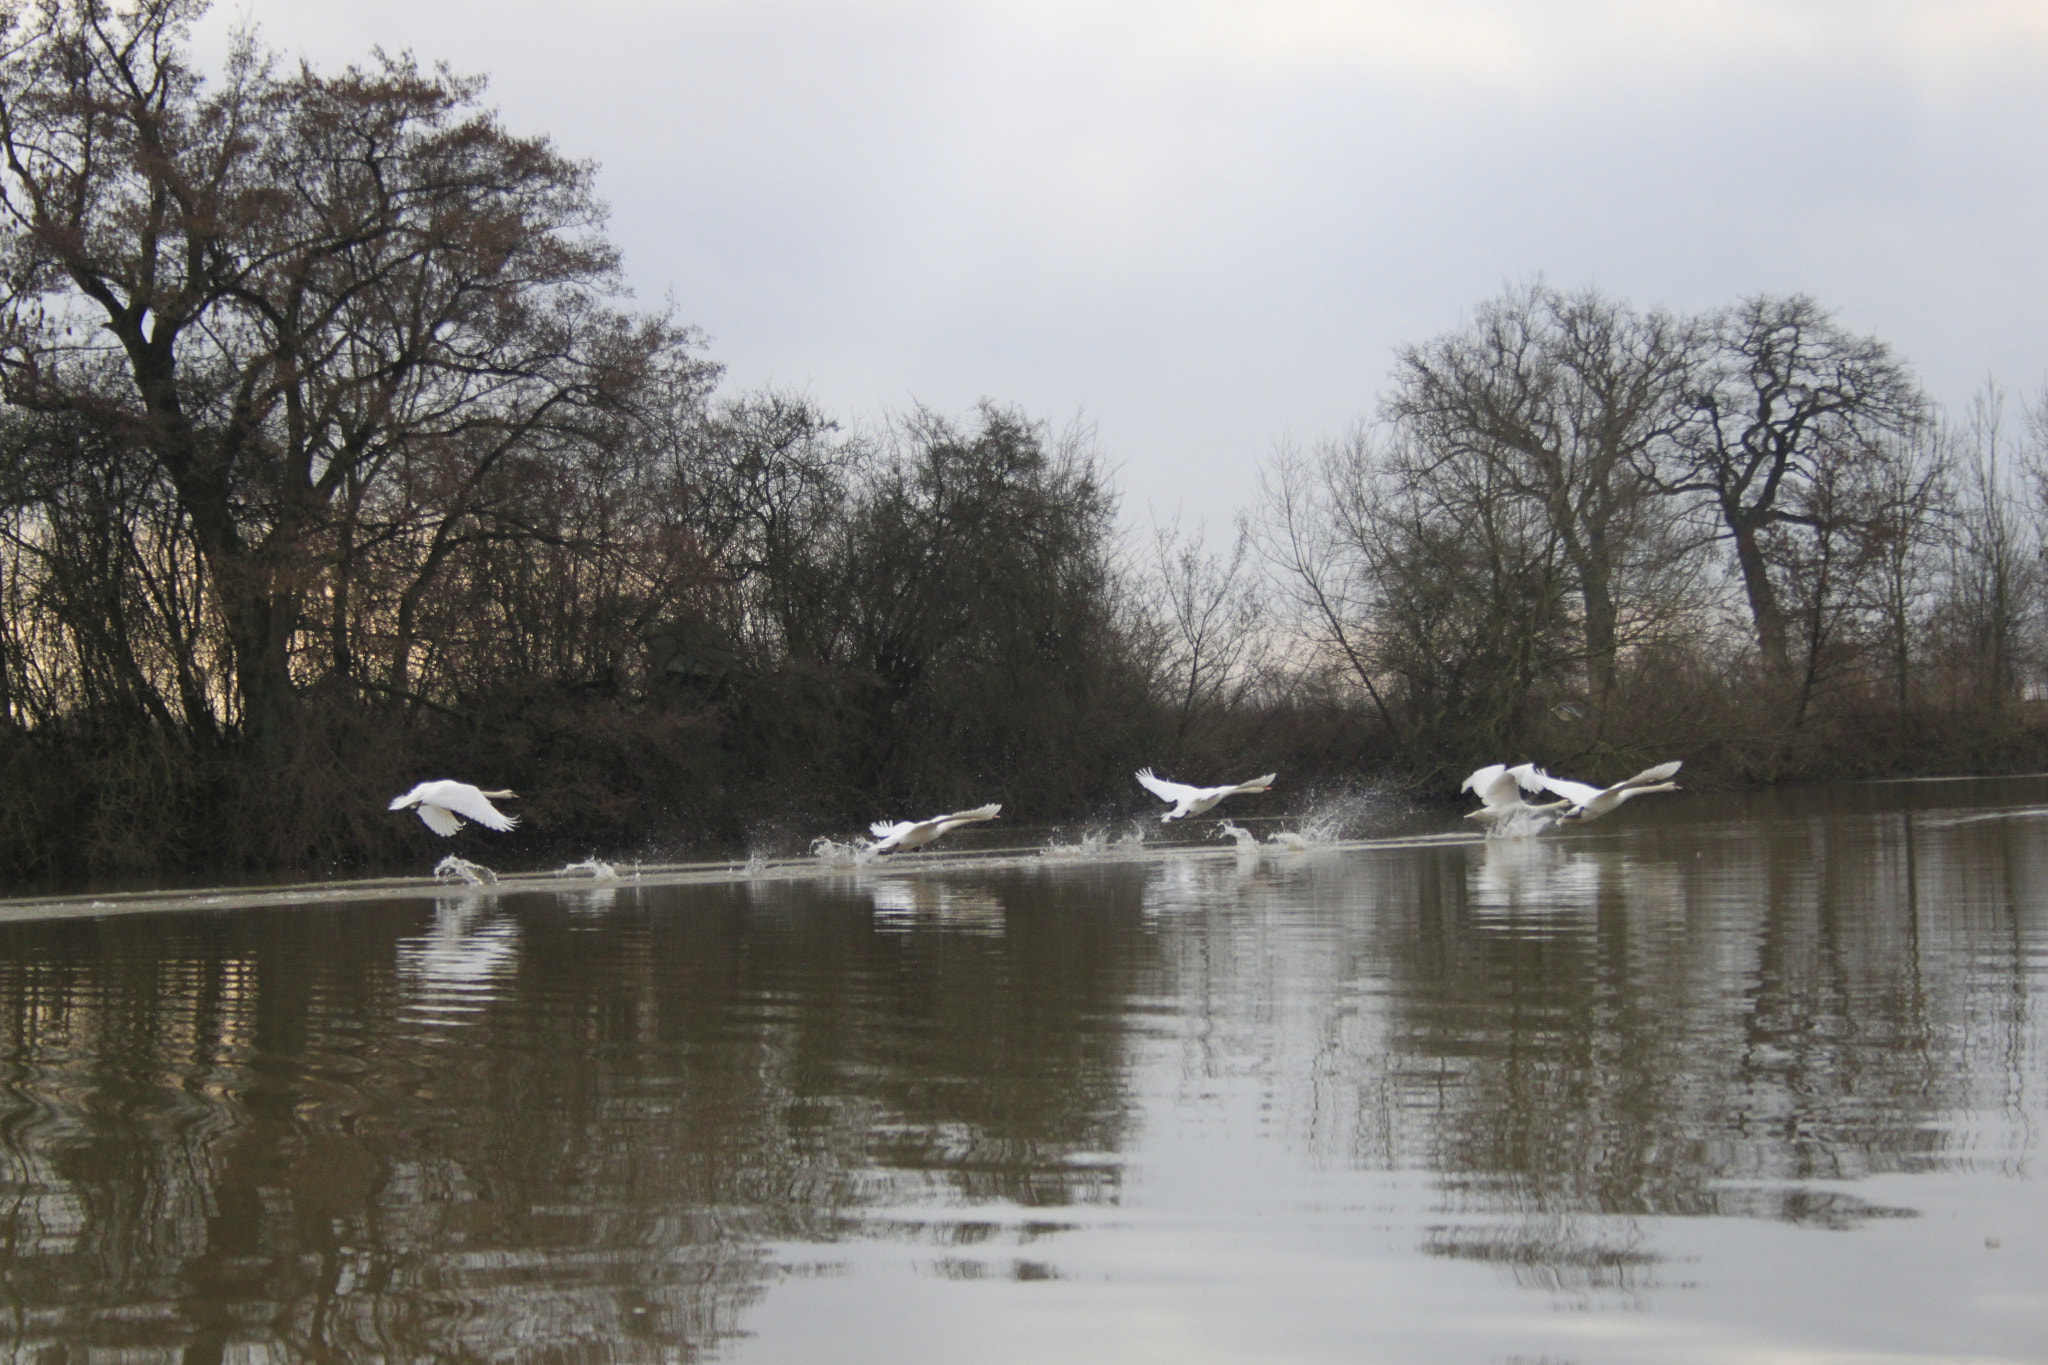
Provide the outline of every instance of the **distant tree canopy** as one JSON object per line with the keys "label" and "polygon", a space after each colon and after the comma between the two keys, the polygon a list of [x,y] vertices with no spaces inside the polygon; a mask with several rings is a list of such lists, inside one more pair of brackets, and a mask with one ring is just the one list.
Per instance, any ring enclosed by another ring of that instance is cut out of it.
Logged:
{"label": "distant tree canopy", "polygon": [[2041,561],[2043,443],[2000,462],[1997,421],[1981,399],[1973,422],[1947,425],[1883,342],[1849,333],[1809,297],[1758,296],[1698,318],[1641,312],[1590,290],[1568,293],[1537,284],[1482,304],[1468,326],[1402,351],[1377,424],[1312,453],[1286,452],[1267,470],[1261,537],[1282,589],[1299,603],[1319,654],[1371,702],[1409,766],[1442,768],[1517,755],[1625,766],[1647,748],[1717,746],[1733,771],[1768,776],[1837,763],[1846,755],[1828,736],[1845,718],[1894,714],[1916,696],[2003,707],[2046,681],[2037,614],[2011,610]]}

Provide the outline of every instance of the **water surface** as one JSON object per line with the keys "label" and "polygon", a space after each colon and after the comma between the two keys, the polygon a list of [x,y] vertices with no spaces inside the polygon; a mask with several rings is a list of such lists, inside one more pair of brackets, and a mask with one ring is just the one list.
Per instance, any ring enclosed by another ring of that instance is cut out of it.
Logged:
{"label": "water surface", "polygon": [[953,860],[740,876],[128,904],[129,913],[0,906],[0,1360],[968,1361],[1877,1362],[2048,1360],[2048,1198],[2037,1170],[2048,1077],[2040,1003],[2048,975],[2048,779],[1826,787],[1745,797],[1647,799],[1588,829],[1530,841],[1416,840],[1240,855],[1223,846]]}

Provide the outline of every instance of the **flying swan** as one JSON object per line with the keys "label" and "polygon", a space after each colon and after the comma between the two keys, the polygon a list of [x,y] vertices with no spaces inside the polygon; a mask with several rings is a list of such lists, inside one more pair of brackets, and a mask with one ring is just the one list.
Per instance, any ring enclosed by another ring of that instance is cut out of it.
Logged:
{"label": "flying swan", "polygon": [[1539,768],[1533,771],[1542,788],[1564,799],[1561,804],[1569,805],[1556,816],[1560,821],[1585,822],[1600,818],[1635,796],[1677,790],[1676,784],[1670,780],[1681,769],[1682,761],[1672,761],[1642,771],[1630,778],[1603,789],[1586,784],[1550,776]]}
{"label": "flying swan", "polygon": [[516,794],[508,790],[486,792],[473,785],[450,780],[424,781],[410,791],[392,800],[388,809],[395,811],[416,807],[421,820],[438,835],[451,836],[458,832],[467,820],[497,831],[510,831],[518,822],[518,817],[503,814],[490,803],[495,799],[516,799]]}
{"label": "flying swan", "polygon": [[996,818],[1001,810],[1001,804],[990,804],[976,809],[932,817],[926,820],[897,822],[877,821],[869,826],[876,840],[869,851],[879,855],[900,850],[912,850],[925,846],[954,829],[967,824]]}
{"label": "flying swan", "polygon": [[1466,816],[1487,826],[1491,833],[1535,833],[1548,825],[1569,802],[1562,800],[1537,805],[1527,802],[1524,796],[1544,793],[1544,774],[1533,764],[1526,763],[1513,768],[1497,763],[1475,770],[1461,785],[1461,791],[1470,791],[1482,801],[1482,807]]}
{"label": "flying swan", "polygon": [[1276,776],[1273,772],[1237,785],[1201,788],[1161,779],[1149,767],[1137,771],[1135,775],[1139,782],[1161,799],[1173,804],[1173,808],[1160,817],[1163,822],[1207,812],[1227,796],[1239,793],[1263,792],[1269,789]]}

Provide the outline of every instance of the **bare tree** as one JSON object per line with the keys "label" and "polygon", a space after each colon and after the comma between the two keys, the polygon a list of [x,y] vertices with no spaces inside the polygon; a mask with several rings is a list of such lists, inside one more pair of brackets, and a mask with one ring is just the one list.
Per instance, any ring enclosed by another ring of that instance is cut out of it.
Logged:
{"label": "bare tree", "polygon": [[2041,621],[2042,545],[2039,516],[2029,514],[2020,480],[2032,476],[2041,487],[2038,453],[2018,450],[2002,389],[1988,382],[1972,399],[1962,418],[1941,435],[1954,469],[1944,522],[1947,562],[1940,611],[1931,625],[1939,655],[1958,697],[1972,705],[1996,710],[2019,698]]}
{"label": "bare tree", "polygon": [[1259,584],[1248,562],[1251,539],[1248,523],[1240,519],[1227,554],[1208,551],[1204,527],[1185,533],[1178,521],[1154,524],[1146,590],[1159,643],[1155,668],[1171,716],[1176,744],[1185,742],[1198,716],[1231,712],[1242,705],[1259,677],[1253,663],[1261,637],[1269,629]]}
{"label": "bare tree", "polygon": [[[204,83],[183,47],[200,0],[146,0],[119,10],[97,0],[53,0],[11,10],[0,66],[0,227],[11,287],[0,329],[6,398],[24,407],[87,414],[147,455],[170,488],[204,565],[229,659],[241,733],[262,749],[282,732],[294,698],[293,647],[313,597],[334,605],[325,626],[333,668],[353,671],[365,551],[403,544],[411,581],[377,609],[405,617],[461,546],[511,529],[479,524],[507,496],[506,465],[558,458],[564,449],[600,437],[661,366],[689,368],[687,332],[610,308],[619,277],[586,164],[564,159],[543,140],[513,137],[477,105],[482,83],[388,56],[328,78],[305,68],[281,73],[249,37],[239,39],[217,86]],[[394,625],[393,683],[405,688],[415,642],[404,619]],[[123,375],[121,388],[91,382],[104,361]]]}
{"label": "bare tree", "polygon": [[1382,441],[1361,427],[1308,457],[1286,450],[1262,473],[1261,546],[1314,642],[1337,659],[1369,697],[1392,737],[1415,763],[1451,762],[1518,744],[1544,689],[1577,656],[1566,602],[1570,570],[1544,509],[1514,494],[1497,461],[1438,461],[1432,452],[1392,431]]}
{"label": "bare tree", "polygon": [[1471,479],[1454,467],[1474,463],[1488,466],[1483,478],[1494,495],[1524,500],[1544,516],[1570,574],[1570,588],[1578,603],[1588,695],[1598,718],[1612,695],[1625,622],[1639,629],[1667,606],[1635,579],[1656,575],[1684,553],[1674,507],[1656,495],[1649,476],[1657,451],[1684,419],[1681,400],[1699,349],[1692,326],[1662,311],[1642,313],[1590,290],[1566,294],[1538,284],[1483,304],[1468,327],[1401,351],[1386,412],[1413,440],[1422,459],[1410,469],[1415,481]]}
{"label": "bare tree", "polygon": [[1786,576],[1826,572],[1837,560],[1827,540],[1843,528],[1827,519],[1852,515],[1860,503],[1837,495],[1857,462],[1879,459],[1887,437],[1912,436],[1924,419],[1926,402],[1909,374],[1881,341],[1846,332],[1812,298],[1756,296],[1710,319],[1711,350],[1686,389],[1687,416],[1660,477],[1668,492],[1707,498],[1733,551],[1764,665],[1775,678],[1792,678],[1791,629],[1785,598],[1789,591],[1817,601],[1816,583],[1790,584]]}

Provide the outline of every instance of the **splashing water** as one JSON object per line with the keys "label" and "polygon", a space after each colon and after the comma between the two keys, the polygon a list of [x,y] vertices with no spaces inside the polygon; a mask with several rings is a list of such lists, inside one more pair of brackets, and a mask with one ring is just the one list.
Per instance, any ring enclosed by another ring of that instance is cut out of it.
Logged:
{"label": "splashing water", "polygon": [[1487,839],[1523,839],[1535,837],[1556,823],[1556,816],[1553,812],[1524,808],[1510,813],[1493,822],[1486,831]]}
{"label": "splashing water", "polygon": [[1386,793],[1372,790],[1347,790],[1336,795],[1320,799],[1299,822],[1300,837],[1311,843],[1327,843],[1350,837],[1360,837],[1371,818],[1388,814],[1391,801]]}
{"label": "splashing water", "polygon": [[1257,837],[1252,832],[1225,819],[1217,824],[1215,833],[1219,836],[1227,836],[1234,840],[1239,851],[1254,850],[1258,847]]}
{"label": "splashing water", "polygon": [[557,877],[581,874],[586,874],[599,881],[620,881],[620,875],[615,865],[593,858],[567,864],[556,873]]}
{"label": "splashing water", "polygon": [[498,875],[490,868],[451,854],[444,857],[434,868],[434,875],[437,880],[460,880],[472,886],[487,885],[496,885],[499,881]]}
{"label": "splashing water", "polygon": [[861,839],[843,843],[821,836],[813,841],[810,848],[811,855],[827,866],[836,867],[865,865],[874,862],[877,855],[873,853],[869,841]]}
{"label": "splashing water", "polygon": [[1111,847],[1107,832],[1102,830],[1090,830],[1083,833],[1077,842],[1069,844],[1049,840],[1042,851],[1044,856],[1058,858],[1086,858],[1103,856]]}

